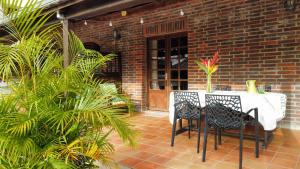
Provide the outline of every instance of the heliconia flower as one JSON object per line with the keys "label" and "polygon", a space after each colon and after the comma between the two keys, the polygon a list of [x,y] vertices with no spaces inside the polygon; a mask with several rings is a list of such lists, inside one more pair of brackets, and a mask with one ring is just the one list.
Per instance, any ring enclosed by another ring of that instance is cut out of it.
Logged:
{"label": "heliconia flower", "polygon": [[211,74],[215,72],[218,68],[218,64],[217,66],[216,64],[218,60],[218,54],[220,53],[216,52],[213,57],[212,59],[200,59],[201,62],[197,61],[196,62],[201,70],[205,71],[206,74]]}
{"label": "heliconia flower", "polygon": [[211,65],[215,65],[218,60],[218,50],[214,55],[211,62]]}
{"label": "heliconia flower", "polygon": [[207,68],[208,64],[208,60],[206,59],[201,59],[202,64],[206,66]]}

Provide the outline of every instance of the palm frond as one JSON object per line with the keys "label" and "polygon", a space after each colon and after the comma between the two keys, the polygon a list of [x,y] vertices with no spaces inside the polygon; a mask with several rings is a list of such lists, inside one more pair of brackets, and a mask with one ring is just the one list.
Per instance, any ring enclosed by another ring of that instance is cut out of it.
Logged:
{"label": "palm frond", "polygon": [[52,28],[48,27],[43,27],[44,25],[49,19],[53,14],[49,14],[49,13],[42,14],[43,10],[43,8],[41,8],[41,2],[43,1],[33,0],[29,0],[24,6],[20,5],[22,4],[22,0],[1,0],[0,2],[1,8],[5,18],[5,30],[17,41],[23,40],[28,38],[33,34],[37,33],[43,30],[43,32],[47,31],[47,29],[52,30]]}
{"label": "palm frond", "polygon": [[2,79],[5,80],[10,79],[14,73],[17,73],[17,75],[19,71],[19,67],[17,63],[21,64],[23,63],[23,59],[21,57],[21,51],[11,46],[0,44],[0,49],[1,47],[0,54],[0,74],[2,75]]}
{"label": "palm frond", "polygon": [[40,165],[38,168],[43,168],[47,169],[45,168],[49,169],[47,168],[54,169],[75,169],[76,167],[69,163],[70,164],[67,164],[63,161],[59,159],[51,158],[48,159],[48,160],[41,164]]}
{"label": "palm frond", "polygon": [[25,137],[12,137],[3,133],[1,133],[0,140],[0,155],[6,158],[6,159],[10,159],[11,163],[16,163],[20,162],[21,158],[22,158],[25,156],[29,159],[31,155],[35,155],[37,151],[39,148],[31,138]]}

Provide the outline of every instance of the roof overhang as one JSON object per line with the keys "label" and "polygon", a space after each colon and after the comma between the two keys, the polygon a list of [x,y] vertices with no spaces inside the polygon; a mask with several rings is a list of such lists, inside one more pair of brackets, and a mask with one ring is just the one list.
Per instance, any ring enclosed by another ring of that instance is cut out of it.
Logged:
{"label": "roof overhang", "polygon": [[84,0],[81,2],[77,3],[73,5],[67,6],[63,8],[58,8],[61,6],[57,6],[56,10],[57,9],[59,9],[64,15],[66,19],[73,19],[77,20],[93,18],[93,17],[98,16],[104,15],[116,12],[123,10],[126,10],[141,6],[153,4],[157,4],[158,0]]}
{"label": "roof overhang", "polygon": [[154,3],[157,0],[117,0],[112,2],[112,0],[105,0],[108,1],[101,4],[93,6],[88,6],[85,8],[75,8],[69,11],[70,12],[66,14],[66,18],[75,19],[89,18],[101,15],[109,14],[110,13],[117,12],[123,10],[129,9],[140,6],[147,5]]}
{"label": "roof overhang", "polygon": [[[99,16],[103,16],[114,13],[122,11],[122,10],[133,11],[155,6],[161,5],[163,3],[168,3],[180,0],[42,0],[42,7],[45,7],[47,13],[51,13],[59,11],[63,14],[65,19],[76,20],[90,19]],[[54,14],[53,17],[49,20],[48,24],[59,22],[59,20]],[[0,31],[0,37],[4,33]]]}

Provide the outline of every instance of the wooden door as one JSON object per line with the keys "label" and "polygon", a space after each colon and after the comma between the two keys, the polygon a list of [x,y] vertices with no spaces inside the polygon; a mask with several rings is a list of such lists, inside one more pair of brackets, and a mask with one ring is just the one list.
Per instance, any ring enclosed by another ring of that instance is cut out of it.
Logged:
{"label": "wooden door", "polygon": [[148,39],[147,45],[148,57],[148,105],[150,110],[157,110],[168,111],[169,93],[174,90],[188,90],[188,60],[187,35],[174,35],[172,36],[167,36],[152,38]]}

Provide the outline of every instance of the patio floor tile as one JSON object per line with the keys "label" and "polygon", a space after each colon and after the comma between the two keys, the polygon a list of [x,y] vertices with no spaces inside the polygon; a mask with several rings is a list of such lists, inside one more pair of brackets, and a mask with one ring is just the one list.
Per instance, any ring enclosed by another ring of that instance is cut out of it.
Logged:
{"label": "patio floor tile", "polygon": [[152,157],[147,161],[149,161],[160,164],[162,165],[166,163],[172,159],[172,157],[165,156],[161,155],[157,155],[153,157]]}
{"label": "patio floor tile", "polygon": [[290,159],[292,160],[277,158],[275,157],[272,161],[271,163],[274,165],[278,165],[279,166],[289,168],[295,168],[297,164],[298,160],[294,160]]}
{"label": "patio floor tile", "polygon": [[300,162],[298,160],[298,163],[296,167],[294,168],[296,169],[300,169]]}
{"label": "patio floor tile", "polygon": [[162,166],[155,163],[154,163],[147,161],[143,161],[133,166],[132,168],[137,169],[156,169],[162,167]]}
{"label": "patio floor tile", "polygon": [[133,166],[143,161],[143,160],[135,158],[129,157],[127,158],[126,158],[120,161],[121,164],[129,167],[132,166]]}
{"label": "patio floor tile", "polygon": [[133,156],[140,159],[146,160],[154,156],[155,156],[155,154],[144,151],[142,151],[138,153]]}
{"label": "patio floor tile", "polygon": [[[175,137],[175,143],[174,147],[170,147],[171,135],[171,126],[167,117],[153,117],[138,115],[129,119],[130,123],[134,125],[135,130],[139,131],[138,146],[135,148],[130,148],[122,144],[120,139],[115,134],[111,137],[111,141],[115,146],[116,151],[113,157],[114,160],[124,166],[135,169],[221,169],[233,169],[238,168],[239,152],[239,138],[222,136],[222,145],[218,145],[218,150],[214,150],[214,136],[209,134],[207,147],[206,162],[202,162],[203,132],[201,133],[200,148],[200,152],[198,155],[196,151],[197,139],[197,132],[191,132],[191,139],[188,138],[187,132],[180,134]],[[260,145],[260,157],[256,158],[254,153],[255,149],[255,145],[253,140],[244,140],[243,159],[243,169],[300,169],[300,131],[289,130],[287,129],[277,129],[274,133],[274,137],[271,143],[265,151]]]}

